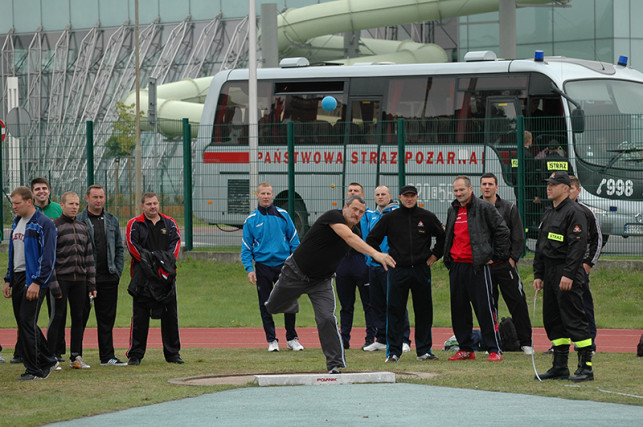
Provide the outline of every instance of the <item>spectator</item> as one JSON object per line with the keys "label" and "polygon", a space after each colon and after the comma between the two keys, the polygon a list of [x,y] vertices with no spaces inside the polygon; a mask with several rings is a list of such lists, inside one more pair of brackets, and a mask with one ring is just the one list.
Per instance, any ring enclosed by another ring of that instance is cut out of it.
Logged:
{"label": "spectator", "polygon": [[[265,303],[278,279],[284,262],[299,245],[299,238],[294,224],[287,211],[277,207],[273,203],[274,195],[272,187],[268,182],[263,182],[257,187],[256,195],[259,204],[256,210],[248,216],[244,223],[241,251],[241,259],[248,276],[249,283],[256,286],[258,295],[260,312],[269,352],[279,352],[279,346],[272,315],[266,311]],[[284,318],[286,332],[287,348],[296,351],[305,350],[299,341],[295,327],[296,317],[295,313],[285,313]]]}
{"label": "spectator", "polygon": [[[86,190],[85,200],[87,204],[87,208],[78,214],[77,219],[87,226],[91,239],[95,264],[97,294],[94,300],[94,306],[96,318],[99,355],[102,366],[125,366],[128,364],[119,360],[115,355],[113,340],[113,329],[116,317],[118,297],[118,287],[124,264],[124,248],[118,220],[115,216],[105,210],[106,193],[103,187],[99,185],[92,185]],[[85,318],[85,325],[89,316],[89,310]]]}
{"label": "spectator", "polygon": [[532,337],[532,329],[523,286],[516,266],[524,250],[525,240],[522,222],[516,205],[501,198],[497,193],[498,189],[497,177],[491,173],[484,173],[480,179],[481,198],[495,206],[509,228],[510,234],[510,251],[508,260],[495,262],[490,268],[493,282],[493,292],[496,312],[498,311],[499,293],[498,287],[511,314],[521,348],[525,354],[529,355],[533,354]]}
{"label": "spectator", "polygon": [[[587,221],[584,213],[576,203],[568,197],[571,184],[569,176],[565,171],[555,171],[548,179],[547,196],[553,203],[553,207],[547,210],[543,216],[537,241],[533,267],[534,271],[534,287],[536,291],[543,290],[543,322],[548,337],[554,348],[553,366],[545,373],[537,374],[536,379],[568,379],[574,382],[593,380],[591,338],[583,304],[583,284],[585,280],[585,271],[582,266],[587,246]],[[578,348],[578,368],[573,376],[569,376],[568,362],[569,348],[572,340]]]}
{"label": "spectator", "polygon": [[[375,336],[376,340],[370,345],[363,347],[363,351],[383,351],[387,349],[386,338],[386,319],[388,279],[388,271],[384,269],[382,265],[374,261],[371,257],[367,257],[367,264],[369,268],[369,289],[370,303],[373,313],[376,331]],[[399,207],[397,203],[392,201],[389,188],[385,186],[380,186],[375,189],[375,200],[377,206],[375,210],[367,211],[369,232],[381,218],[384,215]],[[410,351],[410,326],[408,318],[408,310],[405,310],[402,351],[404,353]],[[387,237],[384,238],[378,249],[383,253],[388,253],[389,246]]]}
{"label": "spectator", "polygon": [[56,228],[51,220],[35,208],[31,190],[27,187],[18,187],[11,194],[12,207],[16,216],[13,222],[9,242],[8,266],[3,291],[4,298],[12,298],[13,311],[17,322],[20,340],[20,352],[26,371],[17,379],[22,380],[34,380],[47,378],[59,365],[56,359],[49,351],[46,339],[37,324],[41,305],[53,274],[56,252]]}
{"label": "spectator", "polygon": [[591,350],[596,352],[596,340],[597,332],[595,318],[594,303],[589,284],[590,282],[590,271],[599,259],[603,245],[601,228],[598,219],[592,210],[578,199],[581,192],[581,187],[579,179],[573,175],[569,177],[571,183],[569,196],[571,200],[576,201],[583,211],[586,217],[588,228],[588,245],[583,262],[583,268],[585,272],[585,280],[583,283],[583,303],[586,316],[588,321],[589,331],[592,339]]}
{"label": "spectator", "polygon": [[[340,330],[344,349],[350,348],[350,340],[354,314],[356,292],[358,290],[364,312],[366,328],[365,342],[363,348],[373,343],[375,335],[375,330],[373,312],[370,303],[369,288],[370,290],[368,270],[365,256],[356,250],[351,248],[337,268],[335,281],[337,294],[340,302]],[[367,217],[370,210],[367,205],[365,214],[361,218],[359,227],[355,227],[360,233],[361,237],[365,240],[368,232],[368,221]],[[356,194],[364,199],[363,187],[359,183],[353,182],[348,185],[346,198]]]}
{"label": "spectator", "polygon": [[[431,274],[430,267],[443,255],[444,237],[444,230],[441,223],[434,214],[417,206],[418,194],[416,187],[406,184],[400,190],[400,207],[381,218],[368,235],[367,243],[373,247],[379,247],[386,235],[388,241],[390,254],[396,261],[396,268],[391,270],[388,277],[387,320],[387,355],[386,362],[397,362],[402,354],[404,320],[409,291],[412,295],[415,318],[415,336],[417,360],[434,360],[438,358],[431,352],[433,312],[431,288]],[[431,242],[435,239],[434,245],[431,250]]]}
{"label": "spectator", "polygon": [[62,213],[62,208],[60,204],[51,200],[51,194],[49,182],[45,177],[38,177],[31,180],[30,184],[34,197],[34,205],[38,208],[48,217],[53,220],[57,219]]}
{"label": "spectator", "polygon": [[447,360],[454,361],[475,359],[472,334],[473,322],[470,304],[473,305],[482,334],[482,345],[489,353],[488,361],[495,362],[502,361],[497,314],[494,304],[490,266],[499,261],[507,261],[509,257],[509,229],[495,207],[473,196],[473,190],[470,179],[465,176],[457,176],[453,183],[453,190],[456,197],[448,211],[447,216],[444,264],[449,269],[451,304],[451,316],[454,333],[461,349]]}
{"label": "spectator", "polygon": [[159,201],[156,193],[144,193],[141,203],[142,214],[129,220],[126,232],[126,241],[131,257],[131,279],[128,290],[133,299],[132,319],[130,333],[130,346],[126,354],[129,359],[128,365],[140,365],[146,350],[150,318],[161,318],[161,331],[164,357],[167,362],[180,364],[184,363],[180,356],[180,344],[175,276],[176,272],[176,262],[180,249],[180,236],[178,227],[174,219],[159,212]]}
{"label": "spectator", "polygon": [[53,314],[47,333],[50,351],[60,359],[65,350],[63,346],[61,354],[58,344],[64,341],[68,301],[71,321],[70,366],[76,369],[87,369],[91,367],[82,359],[82,345],[86,319],[86,314],[89,309],[90,298],[96,298],[95,271],[93,248],[90,235],[87,226],[76,218],[80,204],[78,195],[73,192],[67,192],[62,195],[62,215],[54,221],[57,229],[57,237],[55,279],[62,293],[62,298],[55,300]]}
{"label": "spectator", "polygon": [[307,233],[301,244],[285,262],[279,278],[266,303],[266,307],[269,313],[298,313],[298,298],[304,293],[308,294],[313,306],[322,350],[326,358],[326,365],[330,374],[339,374],[339,369],[346,366],[343,347],[334,312],[335,308],[335,300],[331,279],[337,268],[338,264],[351,247],[374,258],[378,262],[392,267],[396,264],[389,255],[380,253],[369,246],[351,229],[360,222],[366,206],[364,199],[358,196],[350,196],[341,211],[334,209],[322,214]]}

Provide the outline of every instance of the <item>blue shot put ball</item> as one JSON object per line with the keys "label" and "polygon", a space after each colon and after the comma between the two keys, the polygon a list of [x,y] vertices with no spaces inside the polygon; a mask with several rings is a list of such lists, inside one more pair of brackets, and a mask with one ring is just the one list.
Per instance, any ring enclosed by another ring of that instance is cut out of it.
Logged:
{"label": "blue shot put ball", "polygon": [[332,96],[326,96],[322,99],[321,104],[323,109],[327,111],[333,111],[337,106],[337,100]]}

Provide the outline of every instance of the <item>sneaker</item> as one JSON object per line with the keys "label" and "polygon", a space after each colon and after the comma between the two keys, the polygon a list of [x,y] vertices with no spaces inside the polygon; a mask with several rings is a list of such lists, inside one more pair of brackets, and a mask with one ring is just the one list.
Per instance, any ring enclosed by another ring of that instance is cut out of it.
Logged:
{"label": "sneaker", "polygon": [[534,350],[532,346],[522,346],[521,349],[524,353],[526,355],[532,355],[534,354]]}
{"label": "sneaker", "polygon": [[368,352],[375,351],[385,351],[387,347],[385,344],[378,342],[374,342],[369,345],[365,345],[362,349],[364,351],[370,351]]}
{"label": "sneaker", "polygon": [[57,370],[60,370],[59,362],[57,361],[52,365],[51,365],[45,373],[45,376],[41,378],[45,379],[48,378],[51,373]]}
{"label": "sneaker", "polygon": [[166,360],[168,363],[183,364],[185,363],[183,359],[179,356],[176,356]]}
{"label": "sneaker", "polygon": [[419,356],[417,356],[417,360],[420,361],[432,360],[436,360],[439,358],[430,351],[429,352]]}
{"label": "sneaker", "polygon": [[294,338],[294,339],[287,341],[287,348],[294,351],[300,351],[304,350],[304,347],[299,343],[298,338]]}
{"label": "sneaker", "polygon": [[279,345],[277,340],[275,340],[269,343],[268,352],[279,352]]}
{"label": "sneaker", "polygon": [[395,355],[391,355],[386,358],[385,363],[392,363],[397,362],[399,361],[399,357]]}
{"label": "sneaker", "polygon": [[23,373],[20,377],[16,378],[21,381],[40,380],[44,379],[45,378],[36,375],[25,373]]}
{"label": "sneaker", "polygon": [[70,361],[70,366],[75,369],[89,369],[91,365],[86,364],[83,360],[81,356],[79,355],[74,358],[74,359]]}
{"label": "sneaker", "polygon": [[61,355],[57,355],[55,356],[57,360],[59,363],[63,363],[65,360]]}
{"label": "sneaker", "polygon": [[6,362],[5,358],[1,355],[0,356],[0,363],[4,363]]}
{"label": "sneaker", "polygon": [[113,357],[115,358],[111,358],[106,362],[101,362],[101,366],[126,366],[129,364],[127,363],[122,361],[117,358]]}
{"label": "sneaker", "polygon": [[339,374],[341,373],[337,367],[333,367],[335,368],[330,369],[328,373],[331,374]]}
{"label": "sneaker", "polygon": [[456,354],[448,358],[449,361],[468,360],[475,360],[475,353],[473,352],[464,351],[460,350],[461,351],[456,352]]}
{"label": "sneaker", "polygon": [[406,343],[403,343],[402,348],[402,352],[405,353],[410,352],[410,345]]}
{"label": "sneaker", "polygon": [[133,357],[129,358],[129,359],[127,364],[131,366],[136,366],[140,365],[141,361],[140,359]]}
{"label": "sneaker", "polygon": [[553,345],[551,348],[546,351],[543,352],[543,354],[553,354],[554,352],[554,350]]}
{"label": "sneaker", "polygon": [[503,360],[503,356],[499,353],[492,352],[489,356],[487,360],[487,361],[492,362],[499,362]]}
{"label": "sneaker", "polygon": [[10,361],[11,364],[22,364],[23,362],[23,358],[20,356],[14,356]]}

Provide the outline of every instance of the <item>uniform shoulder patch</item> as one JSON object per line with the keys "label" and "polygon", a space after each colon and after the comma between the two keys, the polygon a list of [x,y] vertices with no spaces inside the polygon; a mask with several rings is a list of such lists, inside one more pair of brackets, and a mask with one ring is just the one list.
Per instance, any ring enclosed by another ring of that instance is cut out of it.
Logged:
{"label": "uniform shoulder patch", "polygon": [[575,225],[573,229],[573,232],[576,233],[581,233],[582,230],[580,226],[579,225]]}

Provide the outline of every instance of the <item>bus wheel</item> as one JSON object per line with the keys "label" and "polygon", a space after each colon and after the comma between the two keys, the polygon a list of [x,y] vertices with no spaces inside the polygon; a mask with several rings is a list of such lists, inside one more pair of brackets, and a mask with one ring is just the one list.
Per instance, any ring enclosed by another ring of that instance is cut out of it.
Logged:
{"label": "bus wheel", "polygon": [[[308,213],[306,207],[302,199],[296,199],[295,202],[295,215],[290,214],[291,217],[299,235],[300,240],[301,240],[310,227],[308,220]],[[287,199],[275,199],[274,201],[275,205],[283,209],[288,210],[288,203]]]}
{"label": "bus wheel", "polygon": [[602,234],[602,247],[604,247],[607,242],[609,238],[609,235],[605,234]]}

